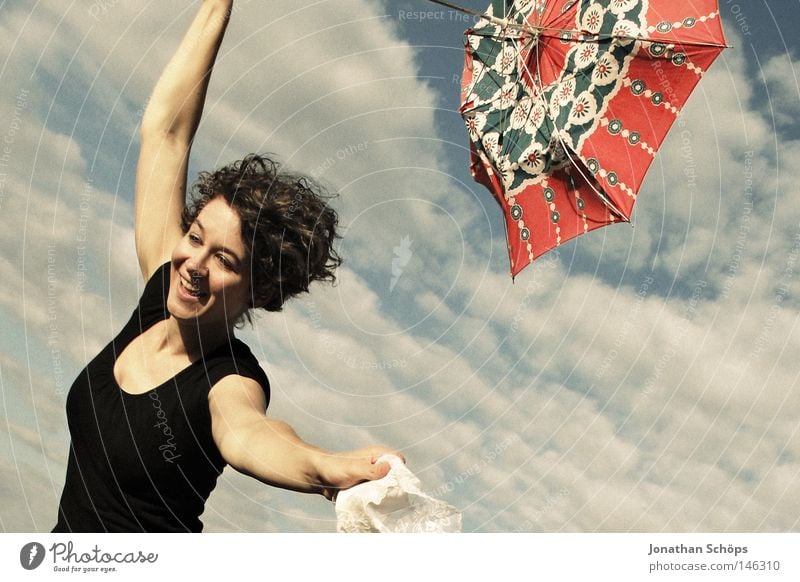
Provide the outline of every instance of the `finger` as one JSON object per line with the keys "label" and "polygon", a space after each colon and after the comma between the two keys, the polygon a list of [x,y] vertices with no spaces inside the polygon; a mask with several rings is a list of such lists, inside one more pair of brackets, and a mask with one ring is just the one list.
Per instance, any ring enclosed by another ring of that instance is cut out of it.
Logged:
{"label": "finger", "polygon": [[376,463],[381,456],[388,455],[395,456],[401,459],[402,463],[406,463],[406,459],[404,455],[398,451],[393,450],[387,447],[381,446],[370,447],[371,456],[370,454],[370,459],[372,463]]}
{"label": "finger", "polygon": [[327,487],[322,489],[322,495],[330,501],[335,503],[339,490],[338,488],[331,487]]}
{"label": "finger", "polygon": [[384,477],[388,474],[391,469],[390,463],[385,462],[381,462],[372,464],[370,468],[370,479],[380,479]]}

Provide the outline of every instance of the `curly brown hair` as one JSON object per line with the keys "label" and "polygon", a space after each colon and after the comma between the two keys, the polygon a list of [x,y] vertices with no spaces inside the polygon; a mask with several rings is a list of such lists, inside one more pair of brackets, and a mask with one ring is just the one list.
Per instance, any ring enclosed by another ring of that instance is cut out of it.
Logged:
{"label": "curly brown hair", "polygon": [[[200,172],[197,181],[191,188],[192,196],[182,214],[182,227],[185,233],[207,203],[215,197],[222,196],[239,215],[242,229],[241,235],[247,249],[251,272],[251,306],[262,308],[268,311],[280,311],[286,300],[308,290],[310,283],[317,280],[335,281],[334,270],[343,262],[333,246],[337,235],[338,215],[327,203],[333,196],[308,177],[283,171],[278,163],[265,156],[251,154],[213,172]],[[245,315],[252,324],[249,310]]]}

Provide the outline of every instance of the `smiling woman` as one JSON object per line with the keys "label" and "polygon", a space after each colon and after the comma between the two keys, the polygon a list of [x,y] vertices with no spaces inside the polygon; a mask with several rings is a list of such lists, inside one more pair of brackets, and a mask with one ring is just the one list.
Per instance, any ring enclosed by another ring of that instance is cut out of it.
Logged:
{"label": "smiling woman", "polygon": [[194,223],[202,229],[198,216],[213,201],[224,201],[234,210],[240,223],[241,238],[249,245],[245,248],[252,272],[252,304],[268,311],[280,311],[284,302],[295,295],[307,291],[311,282],[317,280],[335,281],[334,271],[341,261],[333,246],[337,233],[337,214],[327,203],[328,195],[309,178],[279,171],[277,164],[268,158],[250,154],[244,160],[231,164],[212,173],[203,172],[194,188],[195,198],[182,212],[182,232],[188,232]]}
{"label": "smiling woman", "polygon": [[286,423],[265,416],[270,394],[268,378],[247,346],[234,336],[234,329],[255,307],[278,312],[286,300],[307,290],[313,280],[332,280],[340,260],[332,246],[336,238],[336,213],[328,206],[326,197],[305,178],[284,173],[270,160],[254,154],[212,173],[201,173],[193,201],[185,208],[188,157],[202,111],[210,74],[232,10],[232,0],[206,0],[158,82],[143,117],[136,185],[135,231],[137,255],[146,284],[138,305],[120,333],[88,364],[71,387],[66,403],[71,442],[66,479],[54,532],[174,532],[203,530],[200,518],[207,499],[226,464],[265,483],[301,492],[318,493],[333,499],[337,490],[386,475],[390,466],[376,459],[390,449],[376,445],[347,453],[331,453],[303,442]]}

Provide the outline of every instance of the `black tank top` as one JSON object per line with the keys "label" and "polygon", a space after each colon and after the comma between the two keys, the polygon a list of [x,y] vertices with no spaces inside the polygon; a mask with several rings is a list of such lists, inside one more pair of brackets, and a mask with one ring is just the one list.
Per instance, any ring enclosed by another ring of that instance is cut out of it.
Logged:
{"label": "black tank top", "polygon": [[66,404],[71,443],[65,484],[60,503],[58,521],[52,532],[200,532],[203,526],[199,518],[225,464],[212,438],[208,394],[212,386],[225,376],[236,374],[254,379],[260,383],[269,403],[269,385],[266,375],[247,346],[236,338],[209,353],[161,385],[145,393],[134,395],[123,391],[114,379],[113,368],[117,357],[134,338],[159,321],[167,318],[166,297],[169,288],[170,264],[166,262],[147,282],[138,306],[123,329],[80,374],[70,389]]}

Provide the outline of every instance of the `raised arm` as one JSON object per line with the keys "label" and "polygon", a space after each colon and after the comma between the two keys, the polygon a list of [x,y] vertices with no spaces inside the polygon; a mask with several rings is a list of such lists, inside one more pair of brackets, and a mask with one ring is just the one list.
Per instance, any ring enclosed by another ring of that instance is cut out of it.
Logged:
{"label": "raised arm", "polygon": [[209,396],[213,437],[224,459],[235,469],[268,484],[300,492],[318,493],[332,499],[338,490],[347,488],[363,481],[377,479],[386,475],[391,467],[386,463],[376,463],[377,457],[394,451],[382,446],[372,446],[346,453],[332,453],[304,442],[289,425],[279,420],[266,417],[264,396],[260,386],[255,381],[245,377],[232,375],[224,378],[213,387]]}
{"label": "raised arm", "polygon": [[156,85],[145,110],[141,125],[141,142],[136,179],[135,212],[135,242],[140,268],[146,281],[157,267],[169,260],[172,250],[182,236],[180,219],[186,196],[188,160],[191,145],[201,117],[211,72],[232,10],[233,0],[204,0],[200,9]]}

